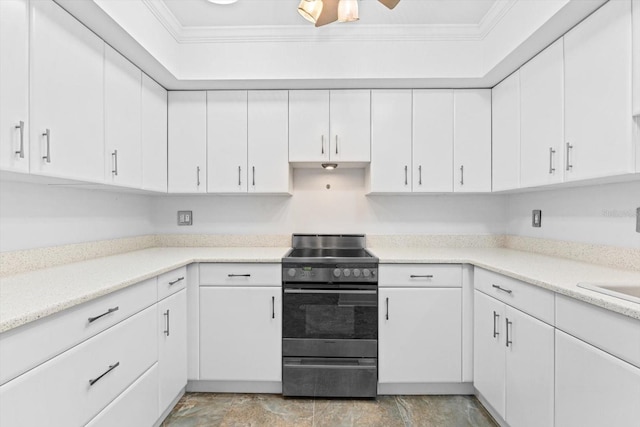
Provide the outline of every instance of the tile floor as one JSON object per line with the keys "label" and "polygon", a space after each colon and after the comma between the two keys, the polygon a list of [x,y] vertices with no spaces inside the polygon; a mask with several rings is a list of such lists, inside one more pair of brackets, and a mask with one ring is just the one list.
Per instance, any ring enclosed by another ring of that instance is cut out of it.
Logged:
{"label": "tile floor", "polygon": [[188,393],[187,392],[164,422],[161,427],[240,426],[267,426],[271,427],[288,426],[302,427],[307,426],[340,427],[344,426],[389,427],[433,427],[498,426],[474,396],[380,396],[375,400],[361,400],[284,398],[279,395],[249,394]]}

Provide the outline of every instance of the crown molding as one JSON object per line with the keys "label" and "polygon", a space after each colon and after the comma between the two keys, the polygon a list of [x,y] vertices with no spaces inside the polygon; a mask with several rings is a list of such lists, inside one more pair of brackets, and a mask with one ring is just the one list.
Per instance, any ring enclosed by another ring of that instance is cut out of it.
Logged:
{"label": "crown molding", "polygon": [[295,42],[354,42],[371,41],[375,42],[390,41],[479,41],[485,38],[518,0],[497,0],[478,24],[400,25],[369,25],[361,23],[354,25],[334,25],[318,28],[308,25],[246,26],[207,27],[201,26],[183,26],[162,0],[140,0],[179,44],[198,43]]}

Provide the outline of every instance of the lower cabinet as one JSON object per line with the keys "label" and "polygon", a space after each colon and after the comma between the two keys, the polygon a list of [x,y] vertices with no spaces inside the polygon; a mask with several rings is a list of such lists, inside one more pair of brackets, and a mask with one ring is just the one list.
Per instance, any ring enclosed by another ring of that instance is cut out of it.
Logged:
{"label": "lower cabinet", "polygon": [[199,299],[200,305],[200,380],[229,381],[258,381],[281,382],[281,334],[281,287],[261,286],[254,287],[240,286],[201,286]]}
{"label": "lower cabinet", "polygon": [[186,289],[182,289],[176,293],[158,302],[158,344],[159,398],[159,408],[158,417],[170,405],[186,385],[187,381],[187,324],[186,301]]}
{"label": "lower cabinet", "polygon": [[511,427],[530,426],[552,426],[554,418],[554,327],[476,290],[474,298],[474,385],[480,394]]}

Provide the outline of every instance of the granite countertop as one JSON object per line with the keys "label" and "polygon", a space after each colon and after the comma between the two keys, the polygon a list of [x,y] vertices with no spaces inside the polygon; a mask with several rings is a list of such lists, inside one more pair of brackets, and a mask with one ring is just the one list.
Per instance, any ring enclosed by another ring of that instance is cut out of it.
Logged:
{"label": "granite countertop", "polygon": [[[0,279],[0,333],[28,323],[194,262],[216,262],[279,263],[289,249],[284,247],[204,247],[200,248],[153,248],[64,265],[11,276]],[[376,247],[369,250],[379,257],[381,263],[466,263],[494,271],[640,320],[640,304],[627,301],[577,287],[578,282],[640,284],[640,272],[621,270],[515,250],[494,248],[390,248]]]}

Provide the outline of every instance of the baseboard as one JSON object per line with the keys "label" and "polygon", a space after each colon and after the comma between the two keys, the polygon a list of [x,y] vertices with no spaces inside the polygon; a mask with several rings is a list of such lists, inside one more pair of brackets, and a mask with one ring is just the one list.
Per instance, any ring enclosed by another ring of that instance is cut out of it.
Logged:
{"label": "baseboard", "polygon": [[184,387],[173,400],[170,405],[166,408],[157,421],[154,425],[154,427],[159,427],[164,421],[168,416],[177,404],[179,401],[184,395],[186,391],[186,387]]}
{"label": "baseboard", "polygon": [[282,394],[282,384],[279,380],[274,382],[268,381],[222,381],[200,380],[189,380],[185,389],[189,392],[209,392],[232,393],[257,393]]}
{"label": "baseboard", "polygon": [[382,383],[384,384],[378,383],[378,395],[474,395],[474,389],[472,383]]}
{"label": "baseboard", "polygon": [[474,388],[474,393],[476,397],[487,411],[500,427],[510,427],[507,423],[479,392],[478,390]]}

